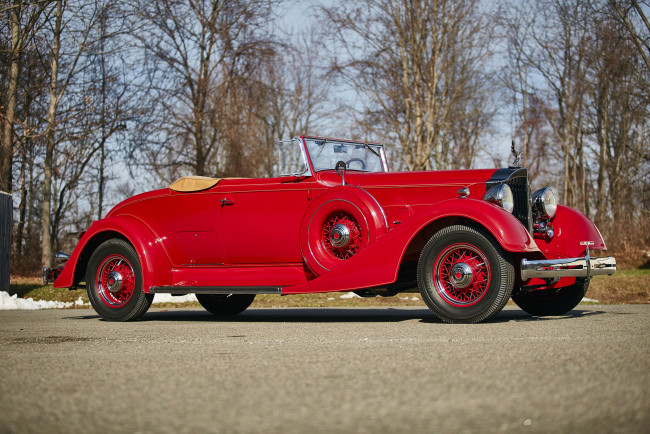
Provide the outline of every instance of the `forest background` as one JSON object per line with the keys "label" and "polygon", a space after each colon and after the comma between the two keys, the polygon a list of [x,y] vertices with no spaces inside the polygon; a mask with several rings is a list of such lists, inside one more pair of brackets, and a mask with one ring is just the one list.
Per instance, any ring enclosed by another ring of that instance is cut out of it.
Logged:
{"label": "forest background", "polygon": [[274,161],[273,146],[277,140],[308,134],[374,141],[387,144],[393,170],[435,170],[506,166],[511,162],[510,143],[514,139],[534,188],[555,185],[561,202],[581,210],[596,222],[612,250],[636,256],[650,249],[650,32],[648,0],[384,0],[330,1],[232,0],[45,0],[23,1],[1,0],[0,5],[0,190],[13,196],[12,274],[30,274],[51,263],[53,252],[70,247],[66,234],[84,230],[116,203],[136,193],[164,186],[183,175],[255,177],[270,175]]}

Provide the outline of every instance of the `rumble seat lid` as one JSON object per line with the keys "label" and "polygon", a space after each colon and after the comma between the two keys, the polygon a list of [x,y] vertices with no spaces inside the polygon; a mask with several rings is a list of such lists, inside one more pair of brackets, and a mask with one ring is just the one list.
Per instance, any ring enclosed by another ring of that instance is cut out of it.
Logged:
{"label": "rumble seat lid", "polygon": [[185,176],[175,181],[169,185],[169,189],[179,192],[191,192],[204,190],[212,187],[216,185],[222,178],[213,178],[201,176]]}

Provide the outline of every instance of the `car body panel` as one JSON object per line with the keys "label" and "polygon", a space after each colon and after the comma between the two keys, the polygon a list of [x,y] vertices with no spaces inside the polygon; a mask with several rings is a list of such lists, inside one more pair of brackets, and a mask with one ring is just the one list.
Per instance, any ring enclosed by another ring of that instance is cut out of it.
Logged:
{"label": "car body panel", "polygon": [[[491,185],[517,177],[525,181],[525,191],[529,191],[526,169],[519,168],[388,173],[383,150],[381,156],[360,142],[341,142],[351,148],[350,156],[365,152],[382,158],[380,172],[329,169],[316,171],[305,147],[305,138],[301,138],[305,171],[277,177],[254,179],[239,178],[221,179],[200,191],[177,191],[167,188],[140,194],[117,204],[103,220],[94,222],[82,238],[55,283],[55,287],[75,287],[85,279],[84,271],[92,251],[111,236],[123,238],[133,246],[142,265],[143,290],[189,292],[193,289],[240,288],[243,292],[259,287],[261,292],[277,287],[285,294],[357,290],[395,284],[404,265],[413,265],[427,240],[438,230],[452,224],[465,224],[487,231],[502,248],[516,258],[543,259],[570,258],[584,252],[583,240],[594,242],[592,248],[602,250],[605,245],[597,229],[589,219],[575,210],[560,205],[553,223],[556,235],[550,239],[533,233],[514,214],[481,199]],[[322,224],[337,207],[356,218],[359,224],[359,248],[350,258],[322,260],[328,252],[315,244],[327,241]],[[338,150],[327,157],[336,159]],[[321,218],[314,230],[312,222]],[[300,154],[293,157],[300,163]],[[559,285],[569,282],[563,278]]]}
{"label": "car body panel", "polygon": [[[143,280],[143,287],[147,293],[150,286],[172,285],[172,265],[162,239],[158,236],[139,218],[129,215],[119,215],[110,217],[94,222],[81,238],[58,278],[54,283],[54,287],[61,288],[69,288],[77,286],[79,282],[85,281],[85,265],[93,251],[101,242],[111,238],[123,238],[133,245],[142,266]],[[79,269],[78,264],[81,259],[84,268]]]}

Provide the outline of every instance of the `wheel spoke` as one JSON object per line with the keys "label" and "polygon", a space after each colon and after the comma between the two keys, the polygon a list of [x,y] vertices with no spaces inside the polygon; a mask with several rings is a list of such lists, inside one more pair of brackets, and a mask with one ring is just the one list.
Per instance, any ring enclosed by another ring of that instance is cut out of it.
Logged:
{"label": "wheel spoke", "polygon": [[438,293],[447,303],[460,307],[464,307],[472,305],[479,301],[486,293],[490,283],[490,270],[484,254],[477,248],[468,244],[449,245],[437,258],[433,269],[435,286]]}
{"label": "wheel spoke", "polygon": [[118,255],[112,255],[103,260],[98,269],[96,285],[101,300],[108,306],[114,308],[118,308],[127,304],[131,299],[133,295],[135,287],[135,276],[132,268],[126,259]]}
{"label": "wheel spoke", "polygon": [[[346,260],[355,255],[361,246],[361,232],[359,224],[353,216],[346,212],[338,212],[330,216],[324,223],[321,236],[321,242],[329,254],[337,259]],[[339,232],[345,232],[347,237],[347,241],[338,246],[333,241],[337,241],[340,236]]]}

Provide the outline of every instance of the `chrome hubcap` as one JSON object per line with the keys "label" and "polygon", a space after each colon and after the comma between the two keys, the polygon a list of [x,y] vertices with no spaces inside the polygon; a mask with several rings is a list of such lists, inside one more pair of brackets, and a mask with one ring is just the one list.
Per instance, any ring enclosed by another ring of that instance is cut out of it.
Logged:
{"label": "chrome hubcap", "polygon": [[119,292],[122,287],[123,280],[121,274],[117,271],[114,270],[109,273],[106,281],[108,290],[114,293]]}
{"label": "chrome hubcap", "polygon": [[338,223],[332,229],[330,233],[330,242],[334,247],[339,248],[345,247],[349,243],[350,237],[350,231],[348,227],[344,224]]}
{"label": "chrome hubcap", "polygon": [[462,289],[468,287],[472,282],[473,275],[471,267],[467,264],[462,262],[454,265],[451,270],[450,282],[453,287],[458,289]]}

